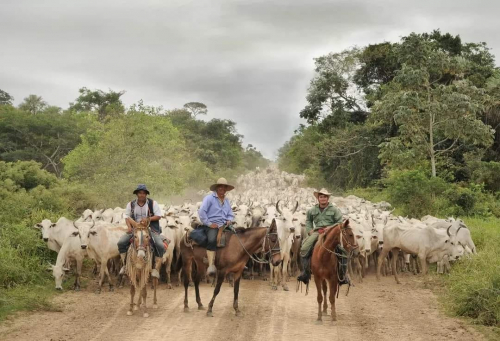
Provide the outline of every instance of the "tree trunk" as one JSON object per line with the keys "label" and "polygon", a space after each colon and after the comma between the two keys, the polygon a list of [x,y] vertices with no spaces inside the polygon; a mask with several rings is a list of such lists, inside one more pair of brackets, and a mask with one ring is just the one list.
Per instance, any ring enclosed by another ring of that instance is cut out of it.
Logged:
{"label": "tree trunk", "polygon": [[[432,177],[436,177],[436,162],[435,158],[434,141],[433,130],[435,118],[433,113],[431,111],[429,114],[429,150],[430,154],[431,166]],[[429,108],[430,110],[431,97],[430,93],[430,89],[428,89],[428,100]]]}

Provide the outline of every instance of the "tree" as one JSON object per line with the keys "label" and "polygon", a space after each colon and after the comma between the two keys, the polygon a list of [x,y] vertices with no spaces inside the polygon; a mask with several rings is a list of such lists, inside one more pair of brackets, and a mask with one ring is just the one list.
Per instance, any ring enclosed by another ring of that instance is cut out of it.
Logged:
{"label": "tree", "polygon": [[5,161],[23,161],[34,160],[42,164],[43,169],[48,170],[54,173],[58,176],[61,176],[62,169],[61,158],[63,157],[80,143],[80,136],[92,122],[84,116],[70,113],[60,114],[40,113],[36,115],[21,111],[11,106],[0,106],[0,158]]}
{"label": "tree", "polygon": [[25,98],[21,104],[19,105],[19,109],[31,113],[32,115],[36,115],[42,111],[47,107],[47,103],[43,100],[41,96],[37,96],[32,94]]}
{"label": "tree", "polygon": [[75,103],[70,103],[69,109],[78,112],[88,111],[97,113],[99,121],[103,122],[110,117],[119,115],[124,113],[125,109],[121,100],[121,96],[125,95],[125,91],[116,92],[110,89],[107,93],[101,90],[96,90],[92,91],[84,87],[79,90],[80,96],[76,99]]}
{"label": "tree", "polygon": [[383,98],[375,104],[372,114],[374,121],[381,122],[393,120],[399,129],[398,135],[381,144],[381,159],[392,164],[416,162],[429,159],[433,178],[437,175],[436,168],[436,160],[450,154],[461,144],[487,147],[492,144],[493,133],[492,128],[481,121],[479,115],[485,109],[484,105],[487,95],[485,91],[474,86],[471,81],[465,80],[465,75],[470,73],[471,63],[461,56],[454,56],[440,49],[434,48],[433,44],[415,33],[404,39],[400,46],[402,67],[391,82],[385,86]]}
{"label": "tree", "polygon": [[12,103],[14,99],[11,95],[4,91],[0,89],[0,105],[12,105]]}
{"label": "tree", "polygon": [[356,111],[360,112],[364,111],[364,102],[354,86],[353,78],[356,70],[359,64],[358,56],[360,51],[356,48],[338,53],[332,53],[315,59],[315,75],[308,90],[307,99],[308,104],[300,113],[300,117],[306,119],[310,125],[328,117],[332,126],[336,126],[341,125],[348,121],[352,112]]}
{"label": "tree", "polygon": [[183,107],[190,112],[194,119],[198,115],[206,115],[208,111],[207,107],[205,104],[198,102],[191,102],[184,104],[184,106]]}

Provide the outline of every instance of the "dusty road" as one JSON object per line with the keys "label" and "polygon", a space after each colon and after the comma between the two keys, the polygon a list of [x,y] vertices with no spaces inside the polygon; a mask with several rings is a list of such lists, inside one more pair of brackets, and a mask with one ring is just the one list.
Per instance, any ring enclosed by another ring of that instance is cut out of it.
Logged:
{"label": "dusty road", "polygon": [[[57,297],[54,302],[61,307],[62,312],[43,312],[21,315],[0,325],[0,340],[86,340],[204,340],[287,340],[392,340],[482,340],[481,335],[466,326],[461,321],[444,316],[438,309],[435,296],[423,286],[419,278],[411,276],[403,276],[403,284],[396,285],[393,278],[383,278],[379,283],[370,274],[363,283],[351,288],[349,296],[345,297],[346,288],[342,288],[337,304],[338,321],[331,324],[327,315],[322,325],[315,324],[316,314],[316,290],[313,283],[308,296],[294,291],[272,291],[268,283],[260,280],[245,280],[241,283],[239,304],[243,315],[235,318],[232,306],[232,289],[225,283],[214,305],[214,317],[206,317],[205,311],[197,311],[194,299],[194,289],[190,288],[190,313],[183,313],[183,289],[179,287],[169,290],[162,285],[159,291],[159,310],[149,309],[150,318],[143,318],[139,312],[130,317],[126,315],[129,300],[128,288],[96,295],[92,292],[93,284],[81,292],[67,292]],[[209,285],[205,284],[201,287],[202,303],[207,306],[213,290]],[[294,287],[294,282],[290,282],[290,288]]]}

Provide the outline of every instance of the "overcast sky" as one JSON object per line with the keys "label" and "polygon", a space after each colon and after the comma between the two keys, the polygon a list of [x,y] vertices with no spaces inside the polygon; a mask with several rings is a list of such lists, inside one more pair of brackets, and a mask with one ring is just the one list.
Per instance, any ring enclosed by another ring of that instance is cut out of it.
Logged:
{"label": "overcast sky", "polygon": [[257,1],[121,0],[78,1],[58,0],[0,0],[0,88],[14,96],[16,105],[29,94],[41,95],[50,104],[66,108],[77,96],[79,87],[120,90],[127,90],[123,98],[127,106],[143,98],[145,104],[176,108],[190,101],[204,102],[209,108],[208,118],[227,118],[236,121],[239,133],[244,134],[244,143],[251,143],[272,159],[301,122],[298,112],[304,107],[306,92],[313,74],[314,58],[329,52],[339,52],[346,48],[387,41],[395,41],[411,32],[429,32],[436,28],[461,36],[464,42],[486,41],[495,55],[500,56],[500,1],[440,0],[429,1],[381,0],[320,1],[316,0]]}

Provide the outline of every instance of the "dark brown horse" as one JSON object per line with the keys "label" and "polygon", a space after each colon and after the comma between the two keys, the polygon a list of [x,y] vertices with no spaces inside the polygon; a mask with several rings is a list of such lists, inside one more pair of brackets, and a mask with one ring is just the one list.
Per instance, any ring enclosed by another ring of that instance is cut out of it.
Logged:
{"label": "dark brown horse", "polygon": [[338,244],[344,247],[349,254],[358,246],[352,230],[349,226],[349,220],[342,222],[331,227],[326,228],[323,234],[315,245],[312,256],[311,267],[317,289],[318,315],[318,322],[322,322],[322,304],[324,298],[323,311],[326,315],[328,305],[326,299],[327,290],[329,286],[330,295],[329,298],[331,306],[331,320],[336,322],[335,299],[339,285],[339,281],[337,269],[338,267],[338,257],[335,250]]}
{"label": "dark brown horse", "polygon": [[[207,316],[212,316],[212,310],[216,297],[220,291],[221,286],[227,274],[232,273],[234,276],[234,298],[233,305],[237,317],[241,314],[238,305],[238,298],[240,281],[245,265],[254,254],[262,250],[265,255],[269,255],[271,264],[278,266],[281,262],[280,246],[277,231],[276,223],[274,219],[270,227],[237,228],[236,233],[229,238],[224,248],[219,248],[216,252],[215,264],[217,268],[216,283],[213,296],[209,304]],[[203,309],[199,292],[199,283],[206,270],[206,266],[202,260],[206,255],[206,250],[198,246],[191,246],[183,241],[181,244],[181,251],[183,278],[185,290],[184,311],[188,311],[188,287],[191,276],[195,286],[196,298],[199,310]]]}

